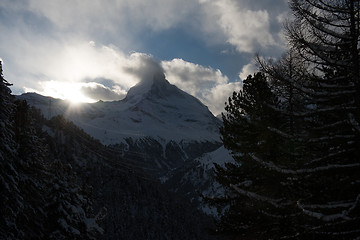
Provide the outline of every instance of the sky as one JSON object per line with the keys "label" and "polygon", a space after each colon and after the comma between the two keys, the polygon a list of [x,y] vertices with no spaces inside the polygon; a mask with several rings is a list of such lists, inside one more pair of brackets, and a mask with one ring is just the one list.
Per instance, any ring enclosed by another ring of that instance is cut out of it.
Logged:
{"label": "sky", "polygon": [[3,62],[3,71],[5,79],[14,85],[10,88],[13,93],[35,92],[48,96],[86,102],[101,100],[109,101],[123,99],[130,88],[143,79],[151,77],[155,69],[161,69],[169,82],[198,98],[216,115],[223,111],[225,102],[232,93],[241,89],[241,81],[256,71],[253,57],[257,54],[267,58],[278,58],[285,50],[286,43],[283,33],[283,23],[289,16],[288,0],[90,0],[0,0],[0,58]]}

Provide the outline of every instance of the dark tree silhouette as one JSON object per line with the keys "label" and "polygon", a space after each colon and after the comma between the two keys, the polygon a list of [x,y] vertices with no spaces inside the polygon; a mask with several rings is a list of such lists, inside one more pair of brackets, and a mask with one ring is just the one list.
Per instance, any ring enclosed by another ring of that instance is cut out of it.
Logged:
{"label": "dark tree silhouette", "polygon": [[[357,239],[360,235],[360,183],[359,179],[360,165],[360,135],[359,46],[359,1],[349,0],[334,1],[294,0],[289,3],[296,19],[286,25],[291,51],[277,62],[268,62],[260,61],[260,69],[268,79],[269,85],[268,90],[275,96],[267,99],[261,108],[256,104],[249,104],[246,92],[255,92],[262,96],[268,96],[254,86],[252,90],[247,89],[245,80],[243,92],[234,95],[225,108],[223,136],[224,146],[231,150],[239,165],[228,164],[225,168],[217,167],[217,179],[228,190],[225,198],[212,200],[225,205],[225,211],[221,219],[218,230],[259,239]],[[270,109],[265,111],[256,109]]]}
{"label": "dark tree silhouette", "polygon": [[2,65],[0,64],[1,73],[0,90],[0,193],[0,209],[1,213],[0,224],[0,239],[94,239],[101,229],[97,224],[96,218],[89,216],[92,214],[90,196],[84,193],[82,189],[78,184],[70,165],[61,163],[61,159],[56,159],[49,155],[49,147],[43,136],[43,132],[34,118],[39,118],[39,112],[29,107],[26,101],[18,101],[14,99],[9,88],[10,84],[2,76]]}

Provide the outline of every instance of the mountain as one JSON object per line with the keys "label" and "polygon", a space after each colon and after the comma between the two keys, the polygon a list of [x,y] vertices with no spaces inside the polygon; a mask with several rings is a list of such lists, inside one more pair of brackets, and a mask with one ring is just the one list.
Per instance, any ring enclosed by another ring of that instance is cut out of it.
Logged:
{"label": "mountain", "polygon": [[34,93],[27,93],[20,96],[18,98],[27,100],[28,103],[41,109],[45,117],[49,117],[61,114],[72,121],[86,132],[106,145],[122,143],[127,138],[138,139],[146,137],[150,137],[165,143],[171,140],[176,142],[185,141],[202,141],[220,142],[218,130],[221,122],[211,114],[207,107],[202,104],[199,100],[183,91],[172,85],[166,80],[164,75],[155,75],[152,81],[147,81],[141,82],[130,89],[124,100],[111,102],[106,102],[100,101],[96,103],[75,106],[66,101],[44,97]]}
{"label": "mountain", "polygon": [[161,184],[145,175],[141,170],[132,168],[127,160],[123,159],[60,115],[47,121],[36,109],[29,108],[26,102],[16,101],[10,108],[17,118],[7,119],[0,115],[0,134],[5,137],[0,140],[0,163],[1,167],[0,196],[0,207],[2,215],[0,219],[0,239],[139,239],[215,239],[207,233],[206,228],[213,226],[211,219],[195,209],[183,196],[170,192]]}
{"label": "mountain", "polygon": [[187,197],[190,201],[192,203],[207,214],[215,216],[218,214],[215,208],[209,207],[203,200],[199,193],[209,198],[223,196],[223,187],[219,183],[215,181],[214,162],[220,166],[224,167],[225,163],[235,163],[229,151],[222,146],[212,152],[203,154],[202,156],[187,162],[182,166],[172,171],[169,171],[167,175],[161,180],[168,186],[168,188],[172,191]]}
{"label": "mountain", "polygon": [[229,153],[222,146],[219,129],[222,123],[199,100],[176,87],[168,82],[163,74],[154,75],[153,80],[140,82],[129,90],[127,96],[122,101],[105,102],[101,101],[94,103],[75,105],[67,101],[43,96],[33,93],[27,93],[17,97],[40,109],[45,117],[49,118],[60,114],[74,123],[88,134],[107,146],[107,150],[120,158],[133,169],[139,169],[152,178],[161,180],[170,191],[185,195],[197,207],[208,213],[210,213],[199,197],[198,191],[207,194],[214,195],[218,188],[214,179],[212,161],[230,161]]}
{"label": "mountain", "polygon": [[[160,143],[152,136],[137,138],[127,137],[122,143],[106,146],[69,120],[63,116],[79,120],[84,119],[108,118],[106,110],[90,104],[73,107],[64,101],[34,94],[25,94],[14,99],[4,80],[0,75],[0,105],[0,173],[0,205],[2,216],[0,220],[0,239],[138,239],[216,239],[205,230],[214,227],[212,219],[197,210],[194,205],[190,205],[186,195],[179,194],[149,175],[144,165],[135,165],[137,155],[129,157],[135,147],[146,152],[150,162],[156,163],[151,155],[159,154],[155,151]],[[216,142],[194,142],[190,138],[186,141],[169,140],[167,146],[172,146],[162,149],[163,158],[176,156],[176,143],[184,148],[182,154],[186,154],[187,160],[183,161],[183,165],[187,165],[196,156],[203,153],[205,149],[215,148]],[[140,106],[155,94],[150,94],[153,88],[159,93],[163,89],[171,88],[175,91],[170,96],[175,98],[184,94],[164,81],[163,86],[152,83],[146,88],[140,84],[132,92],[140,91],[124,100],[124,104]],[[37,108],[29,106],[25,99],[33,106],[39,106],[44,114]],[[63,112],[64,116],[56,115]],[[126,143],[128,148],[122,148]],[[185,99],[192,99],[185,95]],[[176,168],[170,170],[175,172]]]}
{"label": "mountain", "polygon": [[47,141],[51,147],[51,151],[55,158],[66,158],[66,162],[70,164],[79,182],[90,185],[94,200],[93,208],[98,212],[102,209],[107,209],[104,219],[99,223],[105,232],[96,239],[197,239],[215,239],[207,234],[206,229],[212,226],[212,220],[200,212],[195,207],[190,205],[184,196],[170,192],[162,185],[139,170],[134,168],[129,160],[119,157],[116,152],[111,151],[111,147],[105,146],[90,137],[72,123],[61,117],[55,117],[49,121],[45,121],[45,125],[49,134]]}
{"label": "mountain", "polygon": [[146,169],[149,174],[158,177],[162,177],[170,170],[183,165],[184,161],[198,157],[204,153],[216,150],[221,144],[219,134],[220,120],[213,116],[206,106],[202,104],[199,100],[176,87],[168,82],[163,74],[154,75],[153,80],[140,82],[129,90],[127,96],[122,101],[88,103],[79,105],[73,105],[67,101],[42,96],[35,93],[27,93],[17,97],[21,99],[26,100],[29,104],[41,109],[45,117],[50,117],[61,114],[81,128],[93,137],[100,140],[104,145],[113,145],[113,150],[118,152],[122,157],[134,160],[134,164],[141,168]]}

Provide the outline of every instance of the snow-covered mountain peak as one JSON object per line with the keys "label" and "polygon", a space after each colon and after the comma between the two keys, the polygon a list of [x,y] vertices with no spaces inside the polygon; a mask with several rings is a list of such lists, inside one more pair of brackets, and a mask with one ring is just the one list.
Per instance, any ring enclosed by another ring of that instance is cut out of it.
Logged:
{"label": "snow-covered mountain peak", "polygon": [[146,79],[141,81],[129,90],[126,97],[123,101],[133,104],[135,104],[144,99],[152,99],[150,100],[163,99],[172,96],[176,95],[181,97],[183,95],[182,91],[175,86],[169,83],[166,79],[163,73],[154,74],[152,79]]}
{"label": "snow-covered mountain peak", "polygon": [[195,141],[202,142],[207,141],[216,142],[220,142],[219,131],[220,121],[213,116],[206,106],[201,103],[198,99],[181,90],[167,81],[163,73],[159,73],[148,79],[139,83],[130,89],[125,99],[120,101],[108,102],[100,102],[89,104],[82,104],[76,109],[68,108],[68,102],[56,99],[46,101],[40,96],[25,94],[18,98],[25,99],[31,104],[40,108],[45,116],[49,117],[62,114],[82,128],[88,133],[105,144],[113,144],[121,142],[130,137],[136,139],[150,137],[154,139],[161,139],[165,143],[172,141]]}

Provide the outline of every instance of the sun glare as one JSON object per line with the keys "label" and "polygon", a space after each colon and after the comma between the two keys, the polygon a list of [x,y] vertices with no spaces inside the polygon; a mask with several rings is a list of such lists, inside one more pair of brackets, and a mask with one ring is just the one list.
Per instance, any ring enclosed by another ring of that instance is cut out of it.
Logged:
{"label": "sun glare", "polygon": [[70,101],[73,104],[88,103],[95,102],[95,100],[88,97],[83,94],[81,90],[84,84],[82,83],[59,82],[55,81],[51,81],[44,84],[44,93],[45,95]]}

